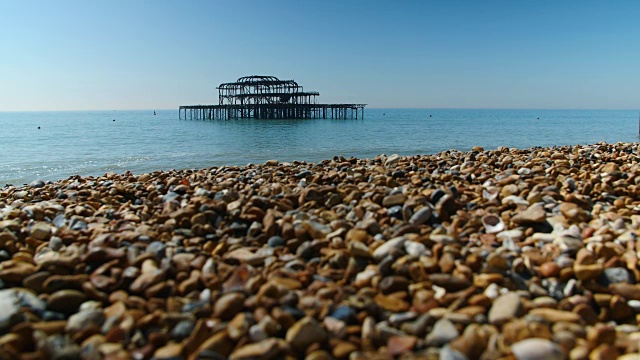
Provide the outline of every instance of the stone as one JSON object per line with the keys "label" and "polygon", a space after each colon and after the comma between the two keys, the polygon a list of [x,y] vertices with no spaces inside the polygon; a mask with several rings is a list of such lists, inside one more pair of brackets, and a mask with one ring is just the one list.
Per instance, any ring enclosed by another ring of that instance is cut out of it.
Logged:
{"label": "stone", "polygon": [[30,231],[30,235],[34,238],[38,240],[43,241],[47,240],[51,235],[52,231],[52,226],[47,223],[42,221],[37,221],[39,222],[34,223],[31,228]]}
{"label": "stone", "polygon": [[521,225],[527,225],[545,222],[546,218],[546,213],[542,205],[538,203],[532,205],[524,211],[517,214],[510,219],[515,223]]}
{"label": "stone", "polygon": [[584,222],[588,221],[590,215],[575,204],[567,202],[560,203],[560,211],[564,217],[572,222],[578,222],[576,223]]}
{"label": "stone", "polygon": [[327,338],[326,330],[314,319],[308,316],[299,320],[288,329],[286,333],[286,340],[295,351],[302,352],[309,346],[314,343],[323,343]]}
{"label": "stone", "polygon": [[16,262],[12,260],[8,260],[3,262],[2,261],[2,266],[0,269],[0,281],[15,283],[18,283],[36,272],[36,267],[31,264],[23,262]]}
{"label": "stone", "polygon": [[604,269],[602,275],[598,278],[598,282],[604,286],[608,286],[612,284],[621,283],[633,283],[632,279],[627,269],[619,267],[612,268],[608,268]]}
{"label": "stone", "polygon": [[45,186],[45,182],[42,180],[38,179],[33,181],[29,184],[30,187],[35,188],[42,188]]}
{"label": "stone", "polygon": [[417,338],[413,336],[391,336],[387,343],[387,353],[392,356],[397,356],[409,352],[413,349],[417,342]]}
{"label": "stone", "polygon": [[47,307],[51,310],[65,314],[71,314],[77,312],[80,306],[86,299],[86,295],[82,292],[75,290],[71,290],[65,289],[63,290],[57,291],[50,295],[48,299]]}
{"label": "stone", "polygon": [[394,154],[390,156],[385,160],[385,166],[390,166],[396,163],[400,160],[400,156],[398,154]]}
{"label": "stone", "polygon": [[494,301],[488,314],[488,321],[492,324],[499,326],[511,320],[520,316],[523,310],[523,305],[520,296],[514,292],[508,292],[508,293],[498,296]]}
{"label": "stone", "polygon": [[70,333],[78,332],[84,329],[91,328],[95,328],[100,329],[102,325],[105,320],[105,317],[102,310],[97,309],[95,310],[90,309],[90,310],[81,311],[69,317],[65,330]]}
{"label": "stone", "polygon": [[240,293],[229,293],[220,297],[216,302],[214,308],[214,316],[218,317],[224,320],[229,320],[233,318],[237,313],[241,311],[244,305],[244,296]]}
{"label": "stone", "polygon": [[389,240],[384,243],[375,249],[372,255],[378,262],[388,255],[391,250],[395,248],[399,248],[403,247],[405,242],[407,239],[401,236],[402,237],[397,237]]}
{"label": "stone", "polygon": [[238,340],[248,333],[250,326],[253,325],[246,313],[239,313],[228,323],[227,330],[228,328],[230,338],[234,340]]}
{"label": "stone", "polygon": [[357,346],[349,342],[344,341],[340,341],[333,347],[332,351],[332,355],[337,359],[343,359],[347,358],[350,354],[355,352],[359,349],[358,348]]}
{"label": "stone", "polygon": [[559,274],[561,269],[560,268],[556,263],[552,261],[549,261],[544,263],[539,267],[539,271],[542,276],[546,278],[550,277],[554,277],[558,275]]}
{"label": "stone", "polygon": [[578,314],[572,312],[546,308],[537,308],[529,311],[529,315],[539,316],[552,323],[559,322],[567,322],[580,323],[582,319]]}
{"label": "stone", "polygon": [[608,286],[611,293],[619,295],[623,297],[628,300],[640,300],[640,285],[636,284],[620,283],[615,283]]}
{"label": "stone", "polygon": [[23,312],[21,311],[20,304],[19,295],[14,289],[7,289],[5,290],[0,290],[0,309],[3,309],[0,312],[0,333],[3,333],[23,319]]}
{"label": "stone", "polygon": [[449,319],[444,318],[437,321],[433,327],[433,328],[426,338],[426,344],[429,346],[433,346],[440,347],[448,343],[454,339],[459,336],[459,332],[453,323]]}
{"label": "stone", "polygon": [[598,263],[588,265],[580,264],[575,263],[574,268],[574,272],[577,279],[585,281],[597,279],[603,272],[604,268],[602,264]]}
{"label": "stone", "polygon": [[251,359],[267,360],[276,358],[280,352],[280,348],[278,340],[274,338],[263,340],[258,342],[245,345],[233,351],[229,357],[230,360],[253,360]]}
{"label": "stone", "polygon": [[403,194],[399,193],[398,194],[390,195],[385,197],[382,201],[382,205],[386,208],[388,208],[399,205],[403,205],[407,198]]}
{"label": "stone", "polygon": [[503,232],[505,225],[502,219],[498,216],[494,214],[488,214],[482,217],[482,222],[485,229],[486,233],[490,234]]}
{"label": "stone", "polygon": [[511,350],[517,360],[564,360],[565,357],[560,347],[556,344],[549,340],[538,338],[530,338],[518,342],[512,345],[511,346]]}
{"label": "stone", "polygon": [[590,360],[617,360],[620,354],[615,346],[611,344],[602,344],[590,352],[589,357]]}
{"label": "stone", "polygon": [[273,248],[286,245],[285,244],[285,240],[280,236],[273,236],[269,238],[267,242],[269,246]]}
{"label": "stone", "polygon": [[179,359],[184,356],[184,349],[182,344],[170,343],[156,350],[153,355],[154,359],[161,360],[170,360]]}
{"label": "stone", "polygon": [[433,209],[429,206],[424,206],[421,208],[413,214],[409,220],[409,222],[415,225],[420,225],[424,224],[429,221],[433,213]]}
{"label": "stone", "polygon": [[386,296],[380,293],[378,293],[374,298],[375,303],[381,308],[388,311],[393,312],[399,312],[406,311],[410,308],[410,304],[400,299],[395,298],[391,296]]}
{"label": "stone", "polygon": [[182,320],[176,324],[170,333],[175,340],[180,341],[184,339],[189,337],[193,331],[195,327],[195,322],[192,320]]}

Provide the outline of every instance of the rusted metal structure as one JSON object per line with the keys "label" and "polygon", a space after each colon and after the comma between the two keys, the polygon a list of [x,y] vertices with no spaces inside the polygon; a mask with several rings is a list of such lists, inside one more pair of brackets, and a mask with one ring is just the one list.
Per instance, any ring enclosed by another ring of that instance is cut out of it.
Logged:
{"label": "rusted metal structure", "polygon": [[317,104],[318,92],[305,91],[302,86],[292,80],[281,80],[272,76],[249,76],[239,78],[236,82],[224,83],[217,87],[219,94],[219,105],[192,105],[179,107],[179,119],[239,119],[246,118],[269,119],[353,119],[364,118],[364,108],[366,104]]}

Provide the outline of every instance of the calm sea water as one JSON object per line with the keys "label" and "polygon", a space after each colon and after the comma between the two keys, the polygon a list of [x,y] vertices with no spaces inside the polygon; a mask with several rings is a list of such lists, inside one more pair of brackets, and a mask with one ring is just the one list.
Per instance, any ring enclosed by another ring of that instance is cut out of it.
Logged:
{"label": "calm sea water", "polygon": [[142,173],[157,170],[196,168],[264,162],[269,159],[319,161],[338,155],[361,157],[371,157],[381,153],[407,155],[434,153],[449,149],[468,150],[477,144],[491,150],[500,146],[522,148],[599,142],[638,141],[638,112],[631,110],[519,110],[459,109],[365,109],[365,120],[179,120],[177,110],[149,111],[37,112],[0,112],[0,186],[7,184],[22,185],[35,179],[56,180],[75,175],[101,175],[109,171]]}

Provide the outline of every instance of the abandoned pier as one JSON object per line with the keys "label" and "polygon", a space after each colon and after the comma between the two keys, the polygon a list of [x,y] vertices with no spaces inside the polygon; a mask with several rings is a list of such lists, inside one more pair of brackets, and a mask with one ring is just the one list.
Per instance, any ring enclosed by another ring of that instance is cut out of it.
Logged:
{"label": "abandoned pier", "polygon": [[319,92],[306,91],[293,80],[281,80],[272,76],[249,76],[239,78],[236,82],[224,83],[217,87],[219,94],[219,105],[188,105],[179,107],[179,119],[209,120],[220,119],[243,119],[247,118],[266,119],[364,119],[364,104],[318,104],[317,99]]}

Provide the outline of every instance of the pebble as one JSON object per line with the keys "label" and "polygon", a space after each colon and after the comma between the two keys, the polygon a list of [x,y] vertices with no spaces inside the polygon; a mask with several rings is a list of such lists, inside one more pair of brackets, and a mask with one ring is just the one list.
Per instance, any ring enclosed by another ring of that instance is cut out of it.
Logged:
{"label": "pebble", "polygon": [[70,290],[66,289],[55,292],[49,296],[47,306],[50,310],[66,314],[71,314],[77,312],[80,306],[86,299],[86,295],[82,292],[75,290]]}
{"label": "pebble", "polygon": [[280,345],[278,340],[274,338],[270,338],[240,347],[230,354],[229,359],[232,360],[250,360],[254,359],[265,360],[274,359],[280,352]]}
{"label": "pebble", "polygon": [[326,331],[322,327],[316,320],[310,317],[304,317],[292,325],[286,332],[286,340],[295,351],[302,352],[310,345],[314,343],[321,343],[325,341],[327,337]]}
{"label": "pebble", "polygon": [[439,319],[435,324],[431,332],[427,335],[426,340],[426,344],[430,346],[434,346],[439,347],[444,345],[448,343],[452,340],[459,336],[459,332],[455,326],[450,320],[446,319]]}
{"label": "pebble", "polygon": [[433,213],[433,209],[429,206],[424,206],[421,208],[412,215],[409,221],[411,223],[415,225],[421,225],[427,222],[431,217]]}
{"label": "pebble", "polygon": [[274,247],[284,246],[286,243],[284,239],[282,237],[278,236],[273,236],[268,239],[268,245],[271,247],[276,248]]}
{"label": "pebble", "polygon": [[564,360],[565,357],[560,347],[551,341],[539,338],[530,338],[518,342],[511,345],[511,350],[517,360]]}
{"label": "pebble", "polygon": [[509,292],[499,296],[495,299],[491,308],[488,314],[488,321],[492,324],[497,325],[501,325],[511,320],[520,316],[523,310],[522,302],[520,296],[514,292]]}
{"label": "pebble", "polygon": [[602,275],[598,280],[603,286],[608,286],[612,284],[619,283],[633,283],[632,279],[627,269],[619,267],[615,267],[613,268],[607,268],[603,270]]}
{"label": "pebble", "polygon": [[500,358],[556,358],[559,350],[570,358],[628,358],[638,353],[640,295],[637,232],[640,222],[638,143],[598,144],[549,148],[451,150],[428,155],[378,157],[364,159],[338,157],[313,164],[299,161],[152,172],[140,175],[111,173],[94,177],[79,177],[21,187],[7,186],[0,189],[0,307],[0,358],[12,346],[28,357],[39,353],[56,358],[291,358],[324,359],[414,357],[453,359]]}
{"label": "pebble", "polygon": [[29,185],[29,187],[34,188],[42,188],[46,185],[44,181],[40,179],[32,181]]}
{"label": "pebble", "polygon": [[546,220],[546,213],[542,205],[537,203],[532,205],[524,211],[519,213],[511,219],[514,223],[522,225],[541,223]]}
{"label": "pebble", "polygon": [[0,307],[3,311],[0,311],[0,332],[4,332],[23,319],[23,314],[20,307],[19,293],[12,289],[7,289],[3,290],[0,290]]}
{"label": "pebble", "polygon": [[97,309],[93,310],[88,310],[82,311],[70,316],[67,322],[65,330],[70,333],[76,332],[87,329],[94,328],[100,329],[105,319],[104,315],[102,311]]}
{"label": "pebble", "polygon": [[383,244],[375,249],[372,255],[377,261],[381,260],[388,255],[389,252],[393,249],[399,248],[403,246],[406,240],[406,237],[397,237],[387,241]]}

